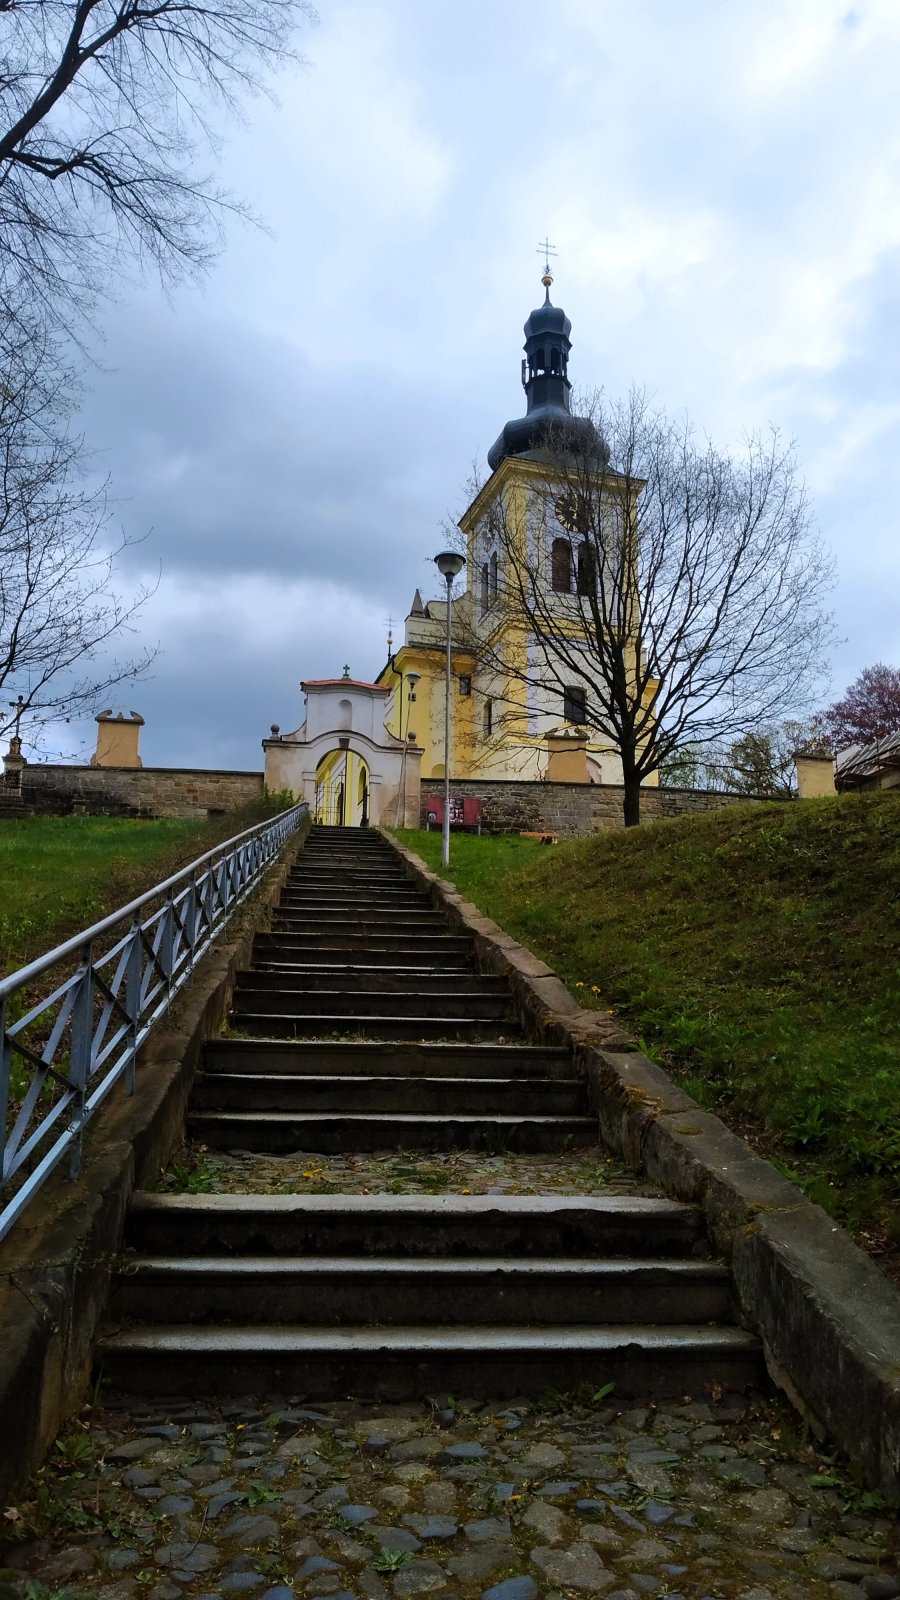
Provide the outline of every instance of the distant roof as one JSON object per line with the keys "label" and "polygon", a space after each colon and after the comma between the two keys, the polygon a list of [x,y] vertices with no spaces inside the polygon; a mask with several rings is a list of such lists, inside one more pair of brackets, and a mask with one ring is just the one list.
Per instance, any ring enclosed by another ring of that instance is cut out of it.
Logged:
{"label": "distant roof", "polygon": [[851,787],[856,783],[900,768],[900,732],[896,732],[865,745],[857,745],[837,754],[836,761],[836,782],[838,788]]}
{"label": "distant roof", "polygon": [[339,677],[320,680],[305,680],[301,683],[301,687],[304,691],[311,688],[326,687],[336,687],[341,686],[381,692],[386,692],[383,685],[360,680],[356,680],[348,677]]}

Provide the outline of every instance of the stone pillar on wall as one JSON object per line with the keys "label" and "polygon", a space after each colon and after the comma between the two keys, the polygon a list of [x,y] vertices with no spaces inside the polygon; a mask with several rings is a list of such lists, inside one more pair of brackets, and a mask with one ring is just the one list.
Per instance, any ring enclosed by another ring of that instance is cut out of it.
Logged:
{"label": "stone pillar on wall", "polygon": [[111,710],[104,710],[96,716],[98,727],[96,748],[90,764],[95,767],[142,768],[142,761],[139,754],[140,729],[144,724],[144,718],[134,711],[127,715],[123,712],[115,713]]}
{"label": "stone pillar on wall", "polygon": [[558,728],[550,732],[546,737],[548,760],[545,777],[549,781],[589,784],[590,780],[587,758],[588,734],[580,729],[566,729]]}
{"label": "stone pillar on wall", "polygon": [[830,752],[821,750],[813,751],[796,751],[794,757],[797,773],[799,799],[818,798],[836,794],[834,775],[834,759]]}
{"label": "stone pillar on wall", "polygon": [[4,787],[7,792],[17,794],[21,793],[23,769],[27,766],[27,761],[22,754],[22,741],[18,735],[14,735],[10,738],[8,751],[3,759],[4,775]]}

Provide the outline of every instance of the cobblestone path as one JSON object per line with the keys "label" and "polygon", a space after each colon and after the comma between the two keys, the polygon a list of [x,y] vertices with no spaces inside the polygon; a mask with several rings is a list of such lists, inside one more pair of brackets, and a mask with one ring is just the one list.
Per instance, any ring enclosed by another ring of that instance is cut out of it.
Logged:
{"label": "cobblestone path", "polygon": [[681,1404],[619,1410],[612,1395],[587,1404],[553,1394],[534,1400],[468,1409],[460,1399],[387,1407],[349,1402],[308,1409],[295,1397],[121,1412],[99,1408],[67,1435],[5,1527],[25,1540],[6,1552],[0,1597],[61,1600],[158,1600],[243,1595],[259,1600],[330,1596],[338,1600],[404,1600],[416,1596],[527,1600],[597,1595],[616,1600],[655,1596],[736,1600],[858,1600],[896,1596],[896,1524],[854,1490],[830,1461],[799,1440],[796,1418],[782,1402],[731,1395],[685,1398]]}

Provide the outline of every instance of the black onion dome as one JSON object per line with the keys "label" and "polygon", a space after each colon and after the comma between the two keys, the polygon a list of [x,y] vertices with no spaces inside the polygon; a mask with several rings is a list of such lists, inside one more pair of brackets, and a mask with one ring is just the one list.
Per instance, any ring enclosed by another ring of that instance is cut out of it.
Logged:
{"label": "black onion dome", "polygon": [[568,340],[572,325],[562,308],[554,306],[549,302],[549,288],[545,303],[531,313],[526,322],[523,330],[527,341],[533,337],[554,334]]}
{"label": "black onion dome", "polygon": [[507,422],[488,454],[488,463],[494,471],[507,456],[539,456],[552,435],[552,443],[563,448],[585,448],[593,444],[604,466],[609,461],[609,451],[589,419],[573,416],[570,407],[571,386],[567,371],[570,348],[571,323],[562,308],[550,304],[549,292],[553,280],[548,270],[541,279],[546,291],[544,304],[532,312],[525,323],[525,358],[522,363],[522,381],[527,397],[526,416]]}

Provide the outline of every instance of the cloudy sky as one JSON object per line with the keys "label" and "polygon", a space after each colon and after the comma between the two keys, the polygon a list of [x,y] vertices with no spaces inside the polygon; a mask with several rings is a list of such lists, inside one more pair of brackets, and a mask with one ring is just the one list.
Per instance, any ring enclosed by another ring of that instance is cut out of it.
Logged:
{"label": "cloudy sky", "polygon": [[[446,515],[461,510],[463,485],[507,418],[521,414],[521,322],[541,297],[536,243],[548,232],[558,251],[555,297],[573,320],[572,379],[619,394],[636,381],[726,446],[772,421],[795,439],[822,531],[839,560],[833,692],[878,658],[900,665],[900,545],[894,468],[900,454],[900,111],[900,3],[888,0],[542,0],[319,0],[320,22],[300,39],[309,66],[277,82],[278,105],[257,101],[227,142],[221,177],[267,219],[269,233],[236,226],[208,283],[166,299],[150,286],[123,294],[106,318],[101,370],[93,373],[83,426],[111,476],[120,522],[137,539],[124,582],[162,566],[161,586],[143,616],[142,637],[162,647],[151,676],[124,695],[145,717],[145,763],[257,768],[270,722],[292,730],[301,718],[300,679],[341,673],[370,677],[383,665],[388,615],[399,633],[416,584],[435,594],[431,563]],[[72,734],[92,748],[89,724]]]}

